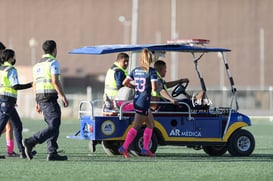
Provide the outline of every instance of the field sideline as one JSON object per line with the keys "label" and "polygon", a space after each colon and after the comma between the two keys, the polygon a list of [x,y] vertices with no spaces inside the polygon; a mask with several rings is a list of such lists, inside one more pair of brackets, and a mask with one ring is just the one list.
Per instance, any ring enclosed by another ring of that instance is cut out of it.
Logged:
{"label": "field sideline", "polygon": [[[79,127],[79,120],[66,120],[62,122],[61,133],[59,140],[59,144],[60,150],[64,150],[65,154],[69,156],[69,161],[63,162],[50,162],[46,161],[46,144],[38,145],[35,148],[38,153],[32,161],[13,158],[0,159],[0,163],[1,181],[10,180],[18,180],[22,181],[27,180],[56,180],[65,179],[65,181],[76,180],[138,180],[239,180],[272,180],[273,172],[273,122],[265,118],[261,119],[253,118],[252,123],[254,125],[248,128],[254,135],[256,142],[256,147],[252,155],[248,157],[231,157],[228,153],[220,157],[211,157],[206,155],[202,150],[197,151],[185,147],[169,146],[159,147],[157,151],[157,158],[137,157],[133,157],[127,160],[120,156],[107,156],[100,145],[98,145],[96,154],[90,154],[87,141],[66,139],[66,135],[72,135]],[[23,133],[23,137],[27,137],[44,126],[43,120],[31,120],[23,119],[24,125],[26,132]],[[6,153],[4,134],[0,140],[0,154],[2,155]]]}

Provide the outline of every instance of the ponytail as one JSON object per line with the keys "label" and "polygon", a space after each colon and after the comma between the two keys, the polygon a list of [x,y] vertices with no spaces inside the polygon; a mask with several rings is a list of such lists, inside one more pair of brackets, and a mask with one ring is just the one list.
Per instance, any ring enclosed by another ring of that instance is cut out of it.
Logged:
{"label": "ponytail", "polygon": [[152,62],[152,55],[149,51],[149,50],[145,48],[144,50],[143,48],[140,58],[140,64],[141,68],[148,72],[149,70],[150,65]]}

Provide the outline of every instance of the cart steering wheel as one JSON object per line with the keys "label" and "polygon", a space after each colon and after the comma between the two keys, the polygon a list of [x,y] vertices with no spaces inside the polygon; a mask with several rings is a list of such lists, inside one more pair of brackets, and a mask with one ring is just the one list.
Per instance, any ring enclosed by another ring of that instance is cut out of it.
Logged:
{"label": "cart steering wheel", "polygon": [[172,92],[172,97],[176,97],[180,95],[181,94],[186,95],[184,96],[189,97],[189,95],[186,91],[187,85],[188,87],[189,82],[184,82],[186,83],[180,83],[176,86]]}

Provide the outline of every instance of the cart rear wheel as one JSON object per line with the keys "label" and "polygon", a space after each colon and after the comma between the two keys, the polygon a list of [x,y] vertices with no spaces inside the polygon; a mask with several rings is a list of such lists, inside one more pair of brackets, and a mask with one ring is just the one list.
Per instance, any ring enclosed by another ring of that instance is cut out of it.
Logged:
{"label": "cart rear wheel", "polygon": [[121,146],[123,142],[121,141],[110,141],[104,140],[103,142],[102,140],[102,145],[104,150],[107,154],[108,155],[110,156],[115,155],[119,155],[119,151],[118,150],[120,146]]}
{"label": "cart rear wheel", "polygon": [[203,146],[203,148],[204,152],[211,156],[220,156],[226,153],[227,149],[228,149],[227,146]]}
{"label": "cart rear wheel", "polygon": [[[138,133],[132,144],[130,148],[132,150],[137,154],[140,155],[141,151],[141,150],[143,147],[143,137],[144,129],[141,129]],[[158,145],[158,140],[155,134],[156,133],[153,133],[149,147],[150,151],[154,153],[156,152]]]}

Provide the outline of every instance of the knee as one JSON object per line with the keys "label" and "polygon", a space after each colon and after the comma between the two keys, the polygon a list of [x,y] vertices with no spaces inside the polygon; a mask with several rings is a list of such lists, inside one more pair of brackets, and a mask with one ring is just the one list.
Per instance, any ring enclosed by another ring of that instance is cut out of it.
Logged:
{"label": "knee", "polygon": [[13,129],[12,124],[8,121],[5,127],[6,132],[11,132]]}
{"label": "knee", "polygon": [[59,128],[53,125],[49,125],[48,128],[48,130],[52,132],[56,132],[58,129]]}

